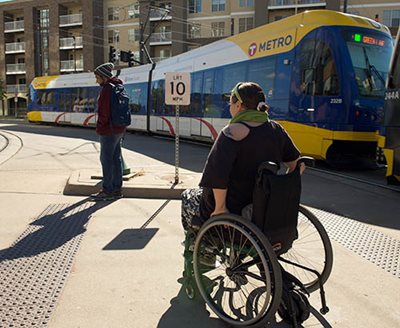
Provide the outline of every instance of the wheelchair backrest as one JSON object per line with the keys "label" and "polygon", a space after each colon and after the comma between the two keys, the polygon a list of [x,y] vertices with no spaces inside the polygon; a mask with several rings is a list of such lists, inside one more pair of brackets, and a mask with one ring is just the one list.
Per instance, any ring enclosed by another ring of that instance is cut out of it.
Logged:
{"label": "wheelchair backrest", "polygon": [[270,162],[265,162],[260,165],[253,193],[253,209],[252,220],[261,230],[267,237],[278,254],[282,254],[289,250],[293,242],[297,237],[297,226],[301,189],[301,179],[298,167],[293,172],[282,175],[278,175],[278,165]]}

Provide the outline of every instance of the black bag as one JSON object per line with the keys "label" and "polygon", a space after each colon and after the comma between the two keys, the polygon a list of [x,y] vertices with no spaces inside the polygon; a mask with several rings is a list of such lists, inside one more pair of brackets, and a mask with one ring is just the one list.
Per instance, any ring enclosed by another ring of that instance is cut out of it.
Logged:
{"label": "black bag", "polygon": [[277,255],[287,252],[291,247],[294,240],[297,239],[297,227],[299,208],[301,189],[301,180],[299,170],[295,170],[289,174],[281,175],[275,174],[279,168],[276,164],[269,162],[264,162],[259,167],[253,194],[253,215],[252,220],[259,229],[267,236]]}
{"label": "black bag", "polygon": [[293,327],[297,327],[297,325],[302,323],[310,317],[310,311],[311,307],[308,299],[309,294],[303,284],[294,276],[281,268],[282,272],[283,287],[281,303],[278,309],[278,313],[283,320],[285,322],[292,325]]}
{"label": "black bag", "polygon": [[131,116],[129,104],[129,97],[123,85],[122,84],[118,84],[108,83],[112,86],[111,103],[111,122],[113,126],[129,126],[131,123]]}

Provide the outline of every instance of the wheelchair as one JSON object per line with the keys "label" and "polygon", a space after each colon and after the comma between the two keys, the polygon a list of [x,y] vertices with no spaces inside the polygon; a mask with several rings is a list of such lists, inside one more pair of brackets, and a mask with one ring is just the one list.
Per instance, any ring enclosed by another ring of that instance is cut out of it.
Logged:
{"label": "wheelchair", "polygon": [[[263,327],[269,322],[273,321],[281,306],[283,289],[282,270],[288,272],[299,279],[309,293],[320,290],[322,307],[320,311],[323,315],[328,312],[323,285],[329,278],[333,263],[332,247],[328,235],[316,216],[300,203],[301,184],[299,164],[294,172],[284,175],[277,174],[279,168],[277,164],[268,162],[260,165],[253,200],[253,209],[252,220],[233,214],[223,214],[210,218],[198,230],[190,228],[186,231],[185,241],[183,283],[187,297],[192,300],[203,300],[221,320],[234,327]],[[297,322],[295,317],[287,319],[282,318],[296,328]],[[313,164],[313,159],[301,158],[300,162]]]}

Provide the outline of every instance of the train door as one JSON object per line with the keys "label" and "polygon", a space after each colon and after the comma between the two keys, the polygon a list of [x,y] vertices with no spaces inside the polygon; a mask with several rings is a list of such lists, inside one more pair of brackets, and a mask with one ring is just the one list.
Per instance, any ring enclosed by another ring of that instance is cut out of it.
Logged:
{"label": "train door", "polygon": [[299,86],[297,104],[297,121],[306,123],[310,123],[321,128],[330,129],[333,123],[343,121],[347,115],[343,108],[343,100],[340,91],[338,72],[334,54],[331,45],[329,32],[324,30],[312,32],[310,36],[305,40],[299,48],[299,52],[297,57],[299,61]]}
{"label": "train door", "polygon": [[391,62],[391,65],[387,80],[387,90],[385,95],[384,116],[384,120],[383,125],[384,129],[385,141],[384,150],[388,167],[387,174],[388,183],[400,184],[400,44],[399,40],[400,36],[400,31],[397,37],[394,51]]}
{"label": "train door", "polygon": [[167,114],[167,110],[171,106],[166,106],[164,100],[164,84],[165,84],[164,80],[153,81],[152,94],[152,110],[153,110],[151,118],[151,129],[162,132],[171,132],[171,124],[170,119]]}
{"label": "train door", "polygon": [[202,96],[203,76],[203,72],[197,72],[192,74],[191,87],[191,101],[190,108],[191,106],[190,115],[190,136],[201,136],[201,122],[199,118],[203,116],[202,113]]}
{"label": "train door", "polygon": [[[213,119],[220,116],[220,111],[215,104],[213,100],[214,90],[214,70],[204,71],[203,80],[203,97],[202,101],[204,118],[209,118],[207,121],[213,125]],[[200,132],[201,136],[211,137],[211,131],[206,125],[202,124],[200,127]]]}
{"label": "train door", "polygon": [[340,129],[340,124],[345,124],[348,111],[344,105],[343,96],[340,91],[340,77],[341,73],[337,64],[338,38],[334,36],[334,30],[324,29],[317,29],[305,37],[296,48],[296,58],[293,67],[288,120],[299,123],[293,127],[294,131],[292,135],[297,145],[304,154],[312,154],[318,158],[326,159],[328,150],[333,141],[334,131]]}

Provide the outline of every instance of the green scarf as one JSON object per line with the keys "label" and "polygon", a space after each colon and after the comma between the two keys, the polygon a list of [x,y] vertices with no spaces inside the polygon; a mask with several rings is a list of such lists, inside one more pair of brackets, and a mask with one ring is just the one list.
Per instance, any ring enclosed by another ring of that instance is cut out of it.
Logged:
{"label": "green scarf", "polygon": [[264,112],[256,110],[245,110],[243,111],[238,113],[235,117],[230,120],[230,124],[235,123],[246,121],[251,122],[255,122],[264,123],[269,121],[269,117],[267,112]]}

